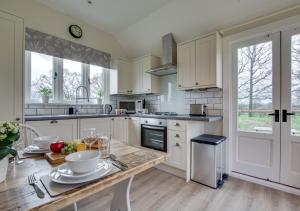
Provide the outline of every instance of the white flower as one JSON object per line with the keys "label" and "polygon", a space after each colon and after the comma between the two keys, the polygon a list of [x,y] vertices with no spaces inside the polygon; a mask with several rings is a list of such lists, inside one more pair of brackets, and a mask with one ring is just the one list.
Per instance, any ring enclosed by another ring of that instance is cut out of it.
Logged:
{"label": "white flower", "polygon": [[0,125],[0,133],[5,134],[6,132],[6,128]]}
{"label": "white flower", "polygon": [[0,134],[0,141],[5,139],[7,136],[6,134]]}

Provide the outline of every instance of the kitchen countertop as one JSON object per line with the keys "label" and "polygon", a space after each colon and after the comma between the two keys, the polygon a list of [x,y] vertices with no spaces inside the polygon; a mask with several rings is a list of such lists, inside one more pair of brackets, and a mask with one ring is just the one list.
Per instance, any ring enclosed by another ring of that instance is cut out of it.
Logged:
{"label": "kitchen countertop", "polygon": [[126,115],[106,114],[80,114],[76,115],[47,115],[29,116],[25,116],[25,121],[34,121],[53,120],[57,120],[74,119],[93,118],[97,118],[118,117],[130,117],[151,118],[166,119],[175,120],[179,120],[198,121],[212,122],[221,120],[224,118],[221,116],[210,116],[212,115],[206,116],[199,116],[181,115],[177,115],[171,116],[163,115],[143,114],[134,114]]}

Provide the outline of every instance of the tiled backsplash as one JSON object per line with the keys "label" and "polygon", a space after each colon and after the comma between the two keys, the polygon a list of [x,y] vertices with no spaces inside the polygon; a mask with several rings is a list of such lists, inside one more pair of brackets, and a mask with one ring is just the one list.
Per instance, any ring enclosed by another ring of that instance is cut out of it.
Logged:
{"label": "tiled backsplash", "polygon": [[[26,104],[25,107],[25,115],[55,115],[68,114],[68,111],[69,107],[76,107],[76,105],[56,104],[51,103],[49,104],[45,104],[38,103],[34,104]],[[83,105],[79,105],[79,109],[80,113],[89,114],[99,113],[103,113],[103,105],[93,104],[81,104]]]}
{"label": "tiled backsplash", "polygon": [[[223,94],[221,89],[213,88],[214,89],[203,90],[199,90],[185,91],[184,99],[178,99],[178,103],[184,103],[185,107],[184,111],[176,111],[177,113],[182,114],[190,114],[190,104],[207,104],[207,115],[223,115]],[[146,108],[148,108],[149,112],[154,112],[161,111],[161,104],[163,96],[155,95],[137,95],[133,96],[111,96],[111,101],[114,108],[116,108],[119,101],[122,100],[139,100],[145,98],[146,102]]]}
{"label": "tiled backsplash", "polygon": [[[184,99],[178,99],[177,102],[179,104],[184,104],[184,110],[175,111],[180,114],[190,114],[190,104],[207,104],[207,115],[223,115],[223,94],[221,89],[214,89],[185,91],[184,94]],[[25,107],[25,115],[51,115],[68,114],[68,107],[76,107],[76,105],[50,104],[42,104],[27,104]],[[162,111],[162,106],[163,96],[157,95],[135,95],[131,96],[111,96],[110,101],[113,109],[117,108],[117,105],[120,100],[141,100],[145,98],[146,102],[146,108],[148,108],[149,112],[153,112]],[[90,114],[99,113],[103,113],[103,105],[93,104],[88,104],[86,105],[79,105],[80,113],[86,113]]]}

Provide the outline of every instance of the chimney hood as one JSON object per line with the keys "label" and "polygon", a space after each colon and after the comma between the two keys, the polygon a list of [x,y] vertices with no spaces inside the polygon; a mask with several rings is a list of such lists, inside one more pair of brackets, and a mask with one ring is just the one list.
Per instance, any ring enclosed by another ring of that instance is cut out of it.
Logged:
{"label": "chimney hood", "polygon": [[146,72],[157,76],[163,76],[167,75],[176,74],[177,72],[177,46],[172,34],[173,33],[168,33],[162,37],[162,42],[163,46],[161,64],[162,62],[161,66],[157,67]]}

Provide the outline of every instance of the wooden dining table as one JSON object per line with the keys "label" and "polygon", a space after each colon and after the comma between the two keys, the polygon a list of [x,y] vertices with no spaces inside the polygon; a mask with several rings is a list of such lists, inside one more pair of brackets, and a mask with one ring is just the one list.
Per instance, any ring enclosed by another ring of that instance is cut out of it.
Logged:
{"label": "wooden dining table", "polygon": [[132,146],[113,140],[111,143],[111,152],[117,156],[117,159],[127,164],[129,168],[124,171],[120,171],[105,177],[76,188],[61,194],[55,197],[51,197],[43,186],[39,180],[38,184],[45,193],[45,198],[38,198],[34,188],[28,184],[28,176],[32,174],[38,179],[45,175],[49,174],[54,165],[52,165],[42,156],[31,158],[26,158],[22,164],[17,165],[9,164],[9,167],[6,181],[0,183],[0,210],[57,210],[62,208],[71,204],[76,204],[76,202],[114,185],[114,196],[111,205],[111,210],[118,210],[123,211],[131,210],[129,196],[130,191],[130,186],[134,176],[142,172],[159,164],[167,159],[167,154],[165,153],[150,149],[136,146]]}

